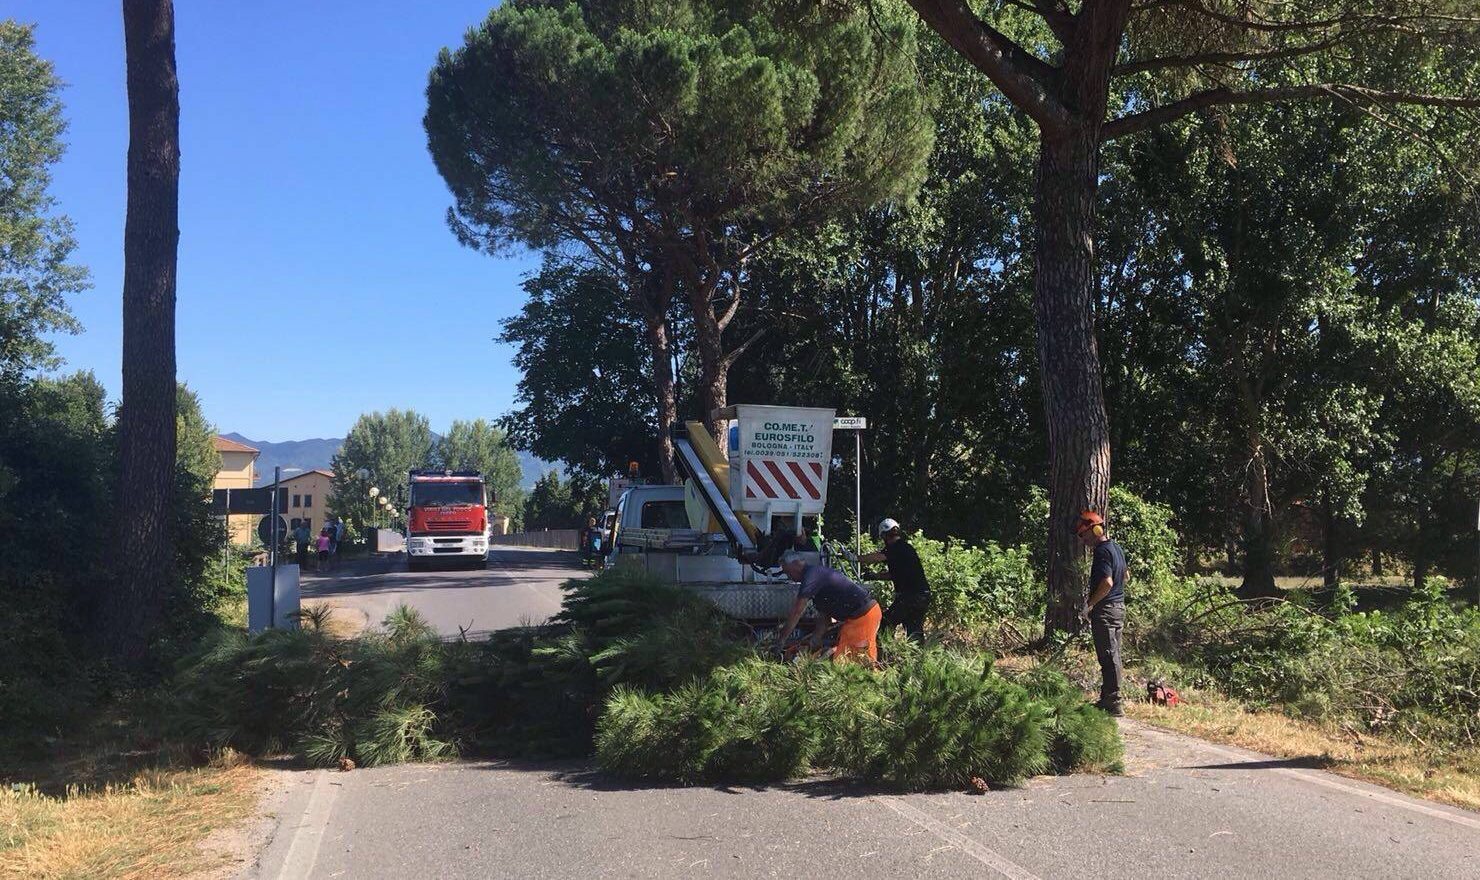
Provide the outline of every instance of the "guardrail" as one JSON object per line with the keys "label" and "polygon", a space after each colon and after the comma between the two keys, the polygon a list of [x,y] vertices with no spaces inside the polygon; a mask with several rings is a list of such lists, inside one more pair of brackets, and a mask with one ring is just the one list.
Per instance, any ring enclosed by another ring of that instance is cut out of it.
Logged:
{"label": "guardrail", "polygon": [[520,546],[575,550],[580,549],[581,529],[561,529],[532,532],[522,532],[490,536],[490,544],[498,546]]}

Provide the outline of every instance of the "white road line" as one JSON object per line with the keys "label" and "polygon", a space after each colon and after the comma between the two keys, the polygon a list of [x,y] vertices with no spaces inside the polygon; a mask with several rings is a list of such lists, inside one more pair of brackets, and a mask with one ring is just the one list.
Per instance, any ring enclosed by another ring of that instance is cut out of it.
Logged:
{"label": "white road line", "polygon": [[330,783],[327,771],[316,771],[316,778],[301,823],[295,828],[290,846],[278,875],[279,880],[303,880],[310,877],[315,866],[334,802],[341,786]]}
{"label": "white road line", "polygon": [[1036,875],[1007,859],[974,839],[947,826],[899,798],[886,796],[873,796],[873,800],[883,805],[985,865],[1004,877],[1014,880],[1040,880]]}
{"label": "white road line", "polygon": [[[1338,781],[1327,774],[1288,768],[1273,768],[1278,772],[1301,780],[1377,801],[1407,810],[1427,815],[1466,827],[1480,830],[1480,818],[1460,814],[1399,795],[1369,790]],[[1250,760],[1250,755],[1229,750],[1198,740],[1196,746],[1224,757],[1242,762]],[[1144,725],[1138,725],[1141,731],[1170,739],[1179,739],[1176,735]]]}

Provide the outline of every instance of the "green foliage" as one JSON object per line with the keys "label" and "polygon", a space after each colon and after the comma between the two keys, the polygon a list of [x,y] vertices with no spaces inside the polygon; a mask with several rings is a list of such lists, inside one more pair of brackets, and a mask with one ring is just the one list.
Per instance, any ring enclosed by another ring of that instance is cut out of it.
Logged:
{"label": "green foliage", "polygon": [[465,242],[491,248],[513,240],[539,249],[591,236],[606,242],[613,231],[598,216],[604,212],[629,221],[636,234],[670,210],[696,223],[710,219],[735,229],[755,220],[784,225],[802,212],[858,204],[909,192],[929,147],[929,127],[922,124],[923,98],[908,71],[914,48],[912,23],[893,3],[877,7],[872,14],[793,3],[742,6],[682,1],[660,6],[522,3],[502,5],[466,35],[464,46],[441,54],[431,76],[425,122],[431,153],[456,199],[454,227]]}
{"label": "green foliage", "polygon": [[1048,739],[1047,753],[1053,772],[1062,774],[1087,771],[1118,772],[1123,769],[1124,746],[1115,721],[1108,713],[1085,701],[1083,692],[1059,671],[1049,666],[1038,666],[1016,680],[1025,687],[1030,697],[1049,708],[1045,729]]}
{"label": "green foliage", "polygon": [[636,567],[619,566],[589,578],[572,579],[564,584],[565,596],[561,611],[553,622],[570,625],[589,635],[595,645],[604,648],[621,639],[637,636],[656,621],[666,617],[690,616],[720,618],[713,606],[691,592],[661,580]]}
{"label": "green foliage", "polygon": [[[513,363],[521,375],[515,398],[520,406],[501,420],[513,442],[548,461],[561,461],[574,472],[597,478],[625,472],[629,461],[637,460],[644,474],[659,473],[656,445],[652,441],[657,415],[651,384],[652,358],[643,317],[633,314],[620,280],[608,271],[548,254],[539,270],[521,284],[528,297],[519,314],[506,320],[499,341],[515,347]],[[680,320],[676,313],[669,322],[676,326]]]}
{"label": "green foliage", "polygon": [[[673,782],[775,782],[798,776],[811,764],[901,790],[965,788],[974,776],[1010,784],[1048,767],[1044,724],[1054,713],[1029,698],[1028,692],[991,671],[989,658],[964,658],[938,648],[907,652],[897,663],[877,672],[854,664],[808,663],[790,667],[755,659],[718,669],[701,681],[689,682],[669,692],[647,695],[623,687],[608,699],[597,736],[597,760],[604,769],[617,774]],[[1089,734],[1073,712],[1060,740],[1111,753],[1119,742],[1111,720],[1107,742],[1103,725]]]}
{"label": "green foliage", "polygon": [[1458,610],[1436,582],[1392,610],[1356,611],[1349,592],[1321,611],[1310,606],[1305,600],[1251,604],[1239,601],[1228,588],[1209,583],[1181,586],[1176,603],[1169,603],[1154,620],[1137,626],[1134,640],[1177,664],[1182,681],[1216,689],[1256,707],[1276,707],[1296,717],[1361,725],[1430,743],[1471,743],[1480,730],[1480,609]]}
{"label": "green foliage", "polygon": [[558,471],[552,470],[542,475],[528,493],[524,503],[523,522],[526,529],[534,531],[549,529],[574,529],[583,526],[582,512],[577,505],[577,500],[572,497],[572,484],[562,481]]}
{"label": "green foliage", "polygon": [[1053,765],[1063,771],[1113,767],[1119,738],[1098,712],[1075,708],[1065,681],[1043,678],[1034,694],[992,671],[991,658],[897,645],[892,664],[880,670],[811,660],[787,665],[758,657],[736,627],[705,601],[644,574],[619,569],[568,584],[565,608],[556,629],[498,632],[483,642],[441,641],[418,613],[401,607],[386,618],[381,630],[352,639],[335,638],[323,627],[324,615],[309,614],[302,630],[273,630],[251,637],[222,631],[180,673],[174,685],[178,734],[188,741],[256,753],[287,749],[323,766],[347,757],[365,765],[441,758],[472,752],[539,757],[596,755],[599,764],[614,774],[657,781],[760,783],[784,781],[817,767],[907,790],[964,786],[974,776],[1010,783]]}
{"label": "green foliage", "polygon": [[1033,619],[1039,617],[1043,599],[1041,584],[1034,572],[1028,547],[1002,547],[992,541],[975,548],[950,540],[943,542],[921,537],[912,537],[911,542],[918,552],[932,593],[930,620],[938,628],[971,631],[1006,620]]}
{"label": "green foliage", "polygon": [[[1175,515],[1169,506],[1146,500],[1128,488],[1116,485],[1109,490],[1109,535],[1125,550],[1128,572],[1127,598],[1135,597],[1137,601],[1162,589],[1174,580],[1182,561],[1179,535],[1170,525]],[[1022,517],[1038,535],[1046,534],[1048,523],[1048,502],[1046,494],[1040,487],[1033,487],[1024,506]],[[1032,551],[1041,569],[1046,547],[1041,538]]]}
{"label": "green foliage", "polygon": [[70,219],[57,213],[54,198],[50,195],[51,167],[61,160],[65,147],[62,137],[67,128],[59,95],[63,86],[50,63],[34,54],[34,28],[8,19],[0,20],[0,95],[5,96],[0,118],[0,393],[5,393],[31,371],[56,365],[48,333],[78,331],[65,298],[88,287],[88,271],[68,261],[76,244]]}
{"label": "green foliage", "polygon": [[[973,776],[1009,785],[1048,768],[1043,725],[1047,712],[1029,699],[1025,691],[990,670],[990,658],[965,658],[939,648],[928,648],[896,661],[880,675],[878,697],[866,703],[852,733],[860,740],[842,753],[838,769],[857,778],[875,780],[901,790],[966,788]],[[821,711],[849,711],[847,706],[834,706]]]}
{"label": "green foliage", "polygon": [[447,714],[437,712],[446,705],[448,688],[470,657],[466,645],[446,646],[415,612],[399,609],[386,620],[386,631],[351,640],[338,639],[308,617],[302,629],[270,630],[251,638],[238,631],[218,631],[200,654],[185,666],[175,685],[180,704],[176,731],[190,740],[215,747],[228,746],[254,753],[293,749],[324,766],[347,756],[366,766],[412,760],[435,760],[456,754],[455,741],[462,731],[449,726]]}
{"label": "green foliage", "polygon": [[717,669],[705,680],[681,685],[670,692],[648,696],[623,686],[609,696],[596,739],[597,762],[605,769],[617,775],[683,783],[704,782],[762,783],[784,781],[804,773],[814,746],[814,727],[798,687],[784,667],[756,659]]}
{"label": "green foliage", "polygon": [[437,467],[452,469],[473,469],[483,474],[493,510],[511,517],[516,530],[522,516],[524,499],[522,466],[516,453],[502,429],[482,419],[470,421],[454,420],[446,433],[436,440],[432,454],[432,464]]}
{"label": "green foliage", "polygon": [[[347,435],[342,446],[333,458],[331,514],[346,521],[356,535],[371,527],[390,525],[389,519],[370,498],[369,490],[373,487],[396,504],[407,488],[408,473],[411,469],[431,466],[433,459],[433,438],[427,419],[411,410],[392,409],[384,413],[378,412],[361,415]],[[366,477],[359,476],[362,470],[368,472]]]}

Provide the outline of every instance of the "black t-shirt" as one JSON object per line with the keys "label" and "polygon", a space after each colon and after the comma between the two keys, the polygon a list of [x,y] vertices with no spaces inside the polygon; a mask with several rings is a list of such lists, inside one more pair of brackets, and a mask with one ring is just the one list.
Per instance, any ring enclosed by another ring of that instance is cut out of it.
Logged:
{"label": "black t-shirt", "polygon": [[928,596],[930,591],[918,553],[905,539],[901,538],[891,543],[886,544],[883,551],[896,595],[919,595]]}
{"label": "black t-shirt", "polygon": [[1126,561],[1123,549],[1115,541],[1107,540],[1100,543],[1094,548],[1090,579],[1090,592],[1093,593],[1097,584],[1108,577],[1112,580],[1111,591],[1097,604],[1103,604],[1115,601],[1124,601],[1124,587],[1126,576]]}

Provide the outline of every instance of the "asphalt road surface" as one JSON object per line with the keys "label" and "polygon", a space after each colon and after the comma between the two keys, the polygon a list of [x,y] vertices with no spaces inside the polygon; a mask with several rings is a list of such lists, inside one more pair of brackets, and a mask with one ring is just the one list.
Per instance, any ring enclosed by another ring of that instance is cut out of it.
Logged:
{"label": "asphalt road surface", "polygon": [[377,625],[400,603],[418,609],[443,636],[456,636],[464,627],[471,636],[498,629],[542,622],[560,610],[561,596],[560,583],[583,574],[577,552],[514,548],[491,549],[486,570],[462,568],[409,572],[404,555],[344,561],[338,568],[320,576],[312,572],[303,579],[303,602],[322,601],[334,607],[336,615],[360,627]]}
{"label": "asphalt road surface", "polygon": [[[1216,745],[1126,721],[1127,774],[1033,779],[1024,787],[974,795],[951,793],[903,796],[823,779],[782,786],[677,788],[625,784],[602,776],[586,763],[549,765],[467,762],[358,770],[283,772],[269,804],[270,838],[244,876],[269,880],[293,878],[842,877],[1177,878],[1209,877],[1480,878],[1480,815],[1412,798],[1314,769],[1309,765]],[[418,608],[442,633],[477,632],[543,620],[559,608],[561,582],[580,573],[575,553],[497,548],[486,571],[407,572],[403,560],[355,563],[305,583],[306,598],[332,603],[372,624],[402,602]]]}
{"label": "asphalt road surface", "polygon": [[459,763],[287,774],[272,805],[276,828],[248,878],[367,878],[816,877],[1201,878],[1205,877],[1480,878],[1480,816],[1283,761],[1125,722],[1129,767],[1126,775],[1032,779],[1026,786],[977,796],[958,793],[898,795],[822,780],[764,788],[630,786],[605,778],[585,764]]}

